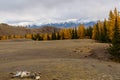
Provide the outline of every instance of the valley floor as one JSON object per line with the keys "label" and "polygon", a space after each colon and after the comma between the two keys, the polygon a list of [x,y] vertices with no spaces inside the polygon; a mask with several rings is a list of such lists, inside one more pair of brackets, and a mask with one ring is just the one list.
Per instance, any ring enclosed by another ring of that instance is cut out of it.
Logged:
{"label": "valley floor", "polygon": [[[41,80],[51,80],[55,79],[62,80],[120,80],[120,63],[116,63],[109,60],[110,56],[107,51],[107,47],[110,45],[104,43],[100,43],[96,41],[88,39],[81,39],[79,40],[70,40],[42,41],[22,40],[12,40],[0,41],[0,80],[20,80],[18,79],[11,79],[9,73],[12,72],[21,70],[25,70],[33,72],[40,72],[42,73]],[[31,80],[29,79],[21,79],[24,80]]]}

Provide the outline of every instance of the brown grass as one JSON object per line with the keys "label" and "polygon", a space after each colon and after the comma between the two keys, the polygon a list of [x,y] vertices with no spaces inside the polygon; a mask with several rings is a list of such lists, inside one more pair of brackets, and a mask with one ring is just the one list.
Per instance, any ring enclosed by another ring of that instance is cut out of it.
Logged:
{"label": "brown grass", "polygon": [[[42,41],[22,40],[12,40],[0,41],[0,46],[1,44],[0,51],[0,80],[22,80],[20,79],[11,79],[9,73],[12,72],[22,70],[27,70],[33,72],[35,71],[38,72],[40,71],[42,74],[41,80],[51,80],[55,79],[62,80],[111,80],[120,79],[120,65],[119,63],[115,63],[109,60],[110,56],[107,52],[106,49],[108,46],[108,44],[102,43],[98,43],[93,40],[85,39],[81,39],[83,40],[70,40],[50,41]],[[31,80],[29,79],[21,79],[24,80]]]}

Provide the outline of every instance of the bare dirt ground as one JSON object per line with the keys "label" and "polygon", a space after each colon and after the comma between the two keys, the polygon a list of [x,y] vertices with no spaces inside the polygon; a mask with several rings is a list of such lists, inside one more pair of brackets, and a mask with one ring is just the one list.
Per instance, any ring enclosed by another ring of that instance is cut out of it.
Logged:
{"label": "bare dirt ground", "polygon": [[40,72],[42,73],[41,80],[51,80],[55,79],[60,80],[120,80],[120,63],[116,63],[109,60],[110,56],[107,51],[107,47],[110,45],[103,43],[99,43],[93,40],[87,39],[82,39],[80,40],[70,40],[50,41],[42,41],[22,40],[12,40],[0,41],[0,80],[31,80],[29,79],[13,79],[11,78],[9,73],[12,72],[21,70],[25,70],[33,72]]}

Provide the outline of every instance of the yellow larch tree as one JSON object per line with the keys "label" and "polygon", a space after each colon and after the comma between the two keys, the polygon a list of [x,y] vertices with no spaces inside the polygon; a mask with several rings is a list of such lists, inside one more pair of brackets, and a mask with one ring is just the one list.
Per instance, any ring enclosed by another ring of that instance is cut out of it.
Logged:
{"label": "yellow larch tree", "polygon": [[77,34],[79,39],[81,39],[85,38],[85,28],[83,24],[82,24],[78,26],[78,30]]}

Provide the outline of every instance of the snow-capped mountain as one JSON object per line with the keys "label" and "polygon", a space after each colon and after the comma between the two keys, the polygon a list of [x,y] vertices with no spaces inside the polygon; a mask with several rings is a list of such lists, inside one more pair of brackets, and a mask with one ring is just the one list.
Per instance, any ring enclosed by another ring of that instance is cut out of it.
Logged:
{"label": "snow-capped mountain", "polygon": [[68,28],[71,27],[76,27],[80,25],[80,24],[84,24],[86,26],[84,27],[92,26],[97,22],[95,21],[85,22],[71,21],[67,21],[67,22],[53,23],[44,24],[40,25],[34,25],[36,24],[28,26],[31,28],[38,28],[44,26],[52,26],[61,28],[62,27]]}
{"label": "snow-capped mountain", "polygon": [[63,27],[67,28],[72,27],[76,27],[80,25],[80,24],[84,24],[86,27],[91,26],[93,26],[97,21],[98,20],[94,20],[89,18],[83,18],[79,19],[73,19],[59,20],[52,20],[48,19],[40,20],[40,19],[32,21],[27,20],[23,21],[25,20],[21,21],[22,20],[18,21],[11,21],[7,22],[8,24],[16,26],[22,26],[25,27],[23,26],[27,27],[26,26],[30,28],[37,28],[45,26],[51,26],[60,28]]}

